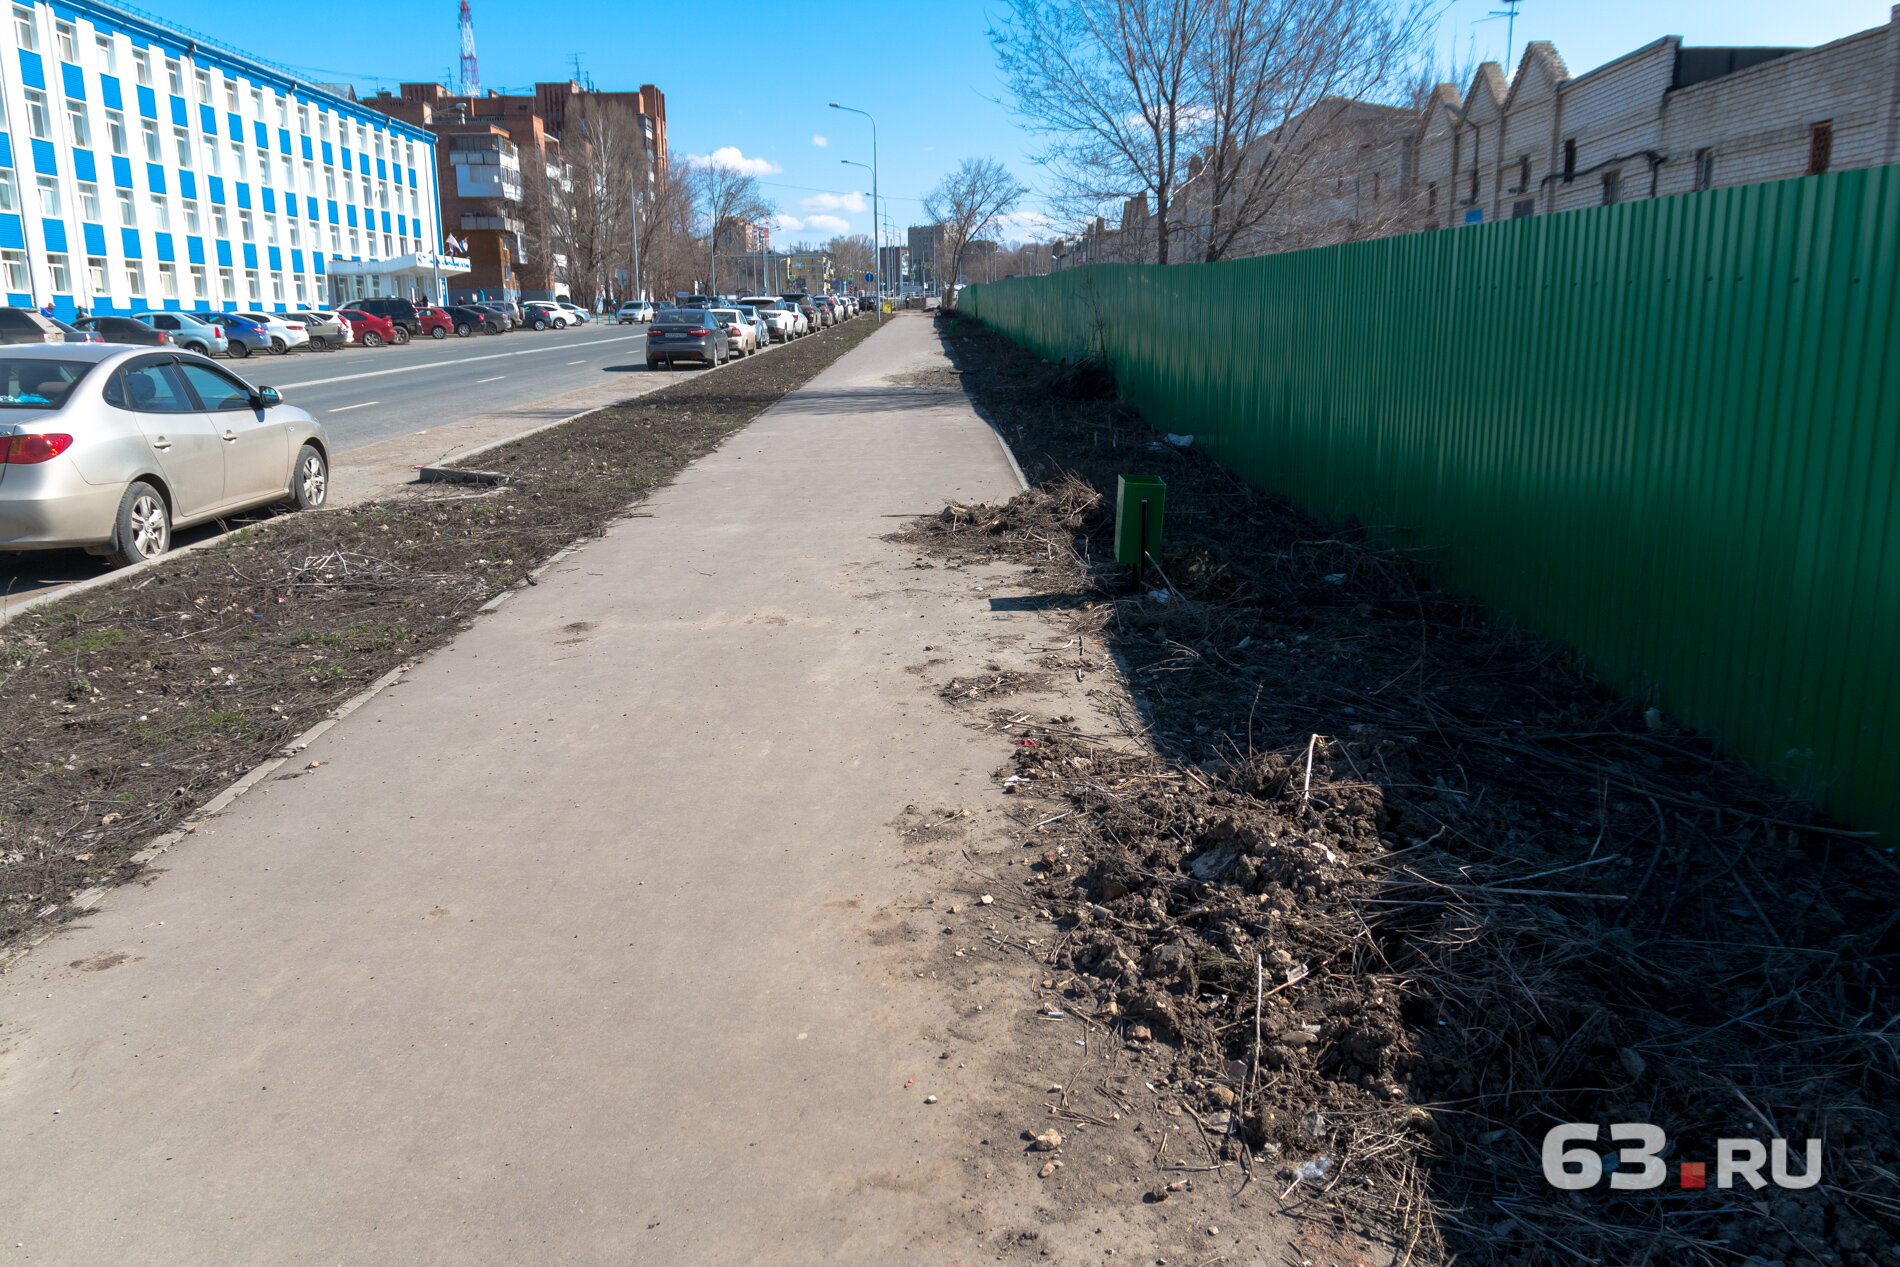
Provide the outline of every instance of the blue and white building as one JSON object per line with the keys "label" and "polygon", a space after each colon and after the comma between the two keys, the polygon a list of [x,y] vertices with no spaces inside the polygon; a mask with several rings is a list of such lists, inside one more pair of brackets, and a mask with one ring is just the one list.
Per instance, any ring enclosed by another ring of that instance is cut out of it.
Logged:
{"label": "blue and white building", "polygon": [[0,294],[10,306],[50,305],[64,319],[81,307],[95,314],[158,309],[283,310],[334,306],[367,296],[435,297],[445,276],[462,265],[442,257],[432,134],[356,104],[350,93],[299,82],[289,73],[153,19],[92,0],[40,0],[36,3],[0,3]]}

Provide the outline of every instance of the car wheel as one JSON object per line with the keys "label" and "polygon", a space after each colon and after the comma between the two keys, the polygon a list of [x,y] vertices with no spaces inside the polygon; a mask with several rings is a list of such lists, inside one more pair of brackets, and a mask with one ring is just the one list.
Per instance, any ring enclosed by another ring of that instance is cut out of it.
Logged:
{"label": "car wheel", "polygon": [[374,348],[383,346],[384,340],[380,334],[372,331],[367,333],[363,336],[362,342],[365,347]]}
{"label": "car wheel", "polygon": [[557,318],[554,322],[554,328],[558,330],[564,329],[569,324],[565,319]]}
{"label": "car wheel", "polygon": [[547,329],[547,323],[544,319],[538,318],[533,323],[532,328],[538,332],[543,331]]}
{"label": "car wheel", "polygon": [[228,354],[235,359],[245,359],[252,353],[248,345],[241,342],[231,342],[228,346]]}
{"label": "car wheel", "polygon": [[314,445],[306,444],[300,450],[293,471],[289,502],[296,510],[309,510],[321,507],[327,500],[328,478],[327,464],[322,453]]}
{"label": "car wheel", "polygon": [[150,483],[135,481],[130,484],[122,498],[115,522],[114,536],[104,554],[109,566],[121,567],[156,558],[167,552],[171,543],[171,522],[168,508],[161,494]]}
{"label": "car wheel", "polygon": [[314,350],[321,351],[327,350],[329,346],[327,339],[321,336],[312,336],[309,341],[309,347]]}
{"label": "car wheel", "polygon": [[458,338],[465,338],[470,336],[471,329],[468,323],[458,323],[455,328],[455,333]]}
{"label": "car wheel", "polygon": [[289,351],[288,346],[282,338],[273,336],[270,341],[270,350],[273,355],[285,355]]}
{"label": "car wheel", "polygon": [[200,342],[195,341],[184,344],[185,350],[197,353],[201,355],[209,355],[209,350],[207,346]]}
{"label": "car wheel", "polygon": [[393,340],[396,345],[404,345],[410,341],[410,333],[405,326],[398,325],[394,328],[393,335]]}
{"label": "car wheel", "polygon": [[438,325],[433,327],[430,332],[432,339],[441,340],[447,337],[448,332],[445,326]]}

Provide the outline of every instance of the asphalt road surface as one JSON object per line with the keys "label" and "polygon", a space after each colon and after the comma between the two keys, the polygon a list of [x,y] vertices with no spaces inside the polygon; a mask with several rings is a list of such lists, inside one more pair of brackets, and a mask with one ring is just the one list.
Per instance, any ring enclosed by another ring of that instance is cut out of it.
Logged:
{"label": "asphalt road surface", "polygon": [[[592,324],[555,331],[517,330],[508,334],[414,341],[405,346],[294,353],[285,357],[257,356],[226,363],[254,385],[278,387],[287,401],[309,412],[328,429],[336,457],[381,441],[524,405],[584,387],[606,375],[644,374],[645,325]],[[30,595],[100,574],[104,565],[81,550],[0,556],[0,597]],[[178,533],[180,546],[215,535],[225,527],[216,522]]]}

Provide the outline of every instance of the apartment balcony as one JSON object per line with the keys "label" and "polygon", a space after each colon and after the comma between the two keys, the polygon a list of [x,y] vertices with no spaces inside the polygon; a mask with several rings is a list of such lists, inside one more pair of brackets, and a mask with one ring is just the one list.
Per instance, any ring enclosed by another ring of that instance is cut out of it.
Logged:
{"label": "apartment balcony", "polygon": [[517,217],[506,214],[471,213],[462,213],[460,220],[460,228],[465,231],[476,230],[505,232],[518,235],[524,230],[524,222]]}

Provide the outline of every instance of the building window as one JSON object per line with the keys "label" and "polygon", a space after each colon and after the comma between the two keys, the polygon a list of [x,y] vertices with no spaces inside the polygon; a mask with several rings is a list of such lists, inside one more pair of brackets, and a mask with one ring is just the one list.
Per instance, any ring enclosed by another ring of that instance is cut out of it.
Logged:
{"label": "building window", "polygon": [[18,213],[18,195],[14,180],[14,174],[11,168],[0,167],[0,212],[11,213]]}
{"label": "building window", "polygon": [[69,257],[63,253],[50,253],[47,257],[51,288],[57,294],[70,294],[72,290]]}
{"label": "building window", "polygon": [[83,102],[68,101],[67,108],[69,126],[72,136],[72,143],[76,148],[90,149],[92,144],[88,119]]}
{"label": "building window", "polygon": [[209,298],[207,287],[207,269],[202,266],[194,265],[189,268],[190,285],[191,291],[190,297],[195,300]]}
{"label": "building window", "polygon": [[168,200],[163,195],[155,195],[152,199],[155,226],[159,231],[169,232],[171,228],[171,222]]}
{"label": "building window", "polygon": [[161,297],[165,299],[176,299],[178,295],[177,275],[175,263],[161,262],[158,266]]}
{"label": "building window", "polygon": [[29,290],[27,265],[24,253],[19,251],[0,251],[0,274],[4,275],[5,288],[10,292],[25,292]]}
{"label": "building window", "polygon": [[115,76],[118,72],[116,52],[116,41],[109,35],[99,34],[94,37],[102,73]]}
{"label": "building window", "polygon": [[1713,181],[1714,151],[1710,148],[1697,149],[1695,154],[1694,187],[1695,191],[1705,191],[1711,189]]}
{"label": "building window", "polygon": [[86,260],[91,291],[95,297],[108,294],[110,289],[107,267],[107,260],[103,257],[91,256]]}
{"label": "building window", "polygon": [[246,293],[256,297],[257,301],[263,302],[264,294],[260,282],[259,272],[252,270],[246,270],[245,275]]}
{"label": "building window", "polygon": [[1825,174],[1830,168],[1831,164],[1833,140],[1833,127],[1831,120],[1813,124],[1810,129],[1810,146],[1807,175]]}
{"label": "building window", "polygon": [[57,176],[42,175],[37,178],[40,212],[43,216],[56,218],[62,215],[62,202]]}
{"label": "building window", "polygon": [[208,139],[206,155],[207,159],[207,169],[210,174],[217,175],[222,173],[222,148],[213,140]]}
{"label": "building window", "polygon": [[229,113],[237,113],[239,109],[239,98],[237,82],[233,79],[227,77],[224,81],[224,85],[227,109]]}
{"label": "building window", "polygon": [[162,149],[156,123],[150,120],[141,120],[141,128],[145,157],[148,162],[157,163],[162,161]]}
{"label": "building window", "polygon": [[1437,208],[1437,195],[1438,191],[1436,182],[1433,182],[1428,185],[1428,212],[1435,213]]}
{"label": "building window", "polygon": [[1527,154],[1518,159],[1518,176],[1516,188],[1516,193],[1523,193],[1529,190],[1531,179],[1531,160]]}
{"label": "building window", "polygon": [[133,227],[136,223],[134,196],[133,191],[121,189],[116,191],[120,222],[124,227]]}
{"label": "building window", "polygon": [[109,147],[113,155],[125,158],[128,154],[125,121],[122,111],[108,109],[105,113],[107,126]]}
{"label": "building window", "polygon": [[1563,144],[1563,179],[1567,181],[1574,179],[1577,168],[1577,147],[1575,139],[1566,139]]}
{"label": "building window", "polygon": [[166,64],[169,93],[176,97],[183,97],[184,93],[183,68],[179,60],[168,58]]}
{"label": "building window", "polygon": [[202,221],[199,205],[195,199],[188,199],[183,203],[185,227],[186,232],[195,235],[202,233]]}
{"label": "building window", "polygon": [[68,63],[77,64],[77,41],[75,25],[71,21],[60,20],[55,23],[56,40],[60,59]]}
{"label": "building window", "polygon": [[1602,199],[1604,205],[1612,205],[1620,201],[1621,191],[1620,173],[1615,170],[1602,174]]}
{"label": "building window", "polygon": [[98,184],[92,182],[79,182],[77,188],[80,213],[82,220],[93,223],[102,223],[102,215]]}
{"label": "building window", "polygon": [[1535,199],[1528,198],[1516,200],[1513,205],[1513,218],[1528,218],[1535,214]]}
{"label": "building window", "polygon": [[44,92],[29,88],[24,90],[24,94],[27,106],[29,134],[35,139],[44,140],[52,140],[47,98]]}
{"label": "building window", "polygon": [[144,281],[141,264],[137,261],[128,260],[126,268],[126,279],[128,296],[135,301],[143,299],[144,291]]}
{"label": "building window", "polygon": [[189,169],[193,166],[192,157],[192,149],[189,131],[185,128],[174,128],[174,139],[178,165],[182,169]]}
{"label": "building window", "polygon": [[38,50],[37,31],[33,10],[30,6],[15,4],[14,9],[14,20],[16,31],[16,40],[20,49],[34,51]]}
{"label": "building window", "polygon": [[257,154],[260,183],[265,186],[271,186],[273,182],[272,175],[272,166],[268,152],[260,149]]}
{"label": "building window", "polygon": [[228,216],[224,206],[214,205],[212,210],[214,234],[220,238],[228,238],[229,234]]}
{"label": "building window", "polygon": [[207,69],[197,69],[194,76],[197,102],[207,105],[212,101],[210,73]]}
{"label": "building window", "polygon": [[239,236],[242,241],[249,242],[255,242],[255,230],[252,211],[240,209],[238,213],[238,222]]}
{"label": "building window", "polygon": [[234,302],[236,298],[234,272],[229,269],[221,269],[219,273],[221,294],[223,299],[227,302]]}
{"label": "building window", "polygon": [[264,100],[264,93],[262,89],[254,86],[251,90],[251,98],[254,114],[258,121],[262,121],[265,117]]}
{"label": "building window", "polygon": [[141,86],[152,87],[152,75],[151,58],[149,50],[142,48],[135,48],[133,53],[136,82]]}

